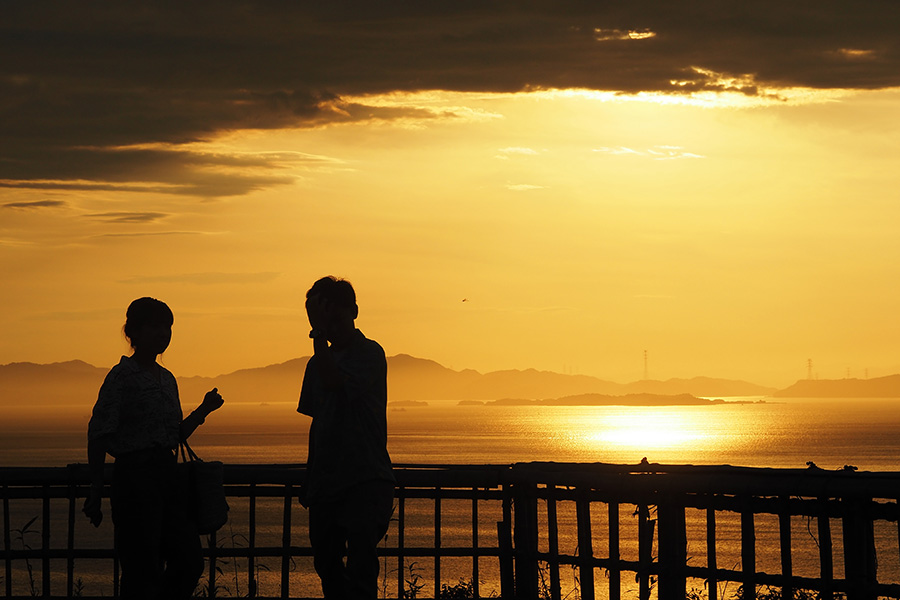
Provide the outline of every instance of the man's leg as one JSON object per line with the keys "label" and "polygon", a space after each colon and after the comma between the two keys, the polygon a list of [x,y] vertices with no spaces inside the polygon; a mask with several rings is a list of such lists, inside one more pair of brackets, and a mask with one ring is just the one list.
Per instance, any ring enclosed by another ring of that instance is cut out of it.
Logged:
{"label": "man's leg", "polygon": [[343,560],[346,548],[347,530],[340,524],[338,516],[345,502],[331,503],[314,504],[309,507],[309,533],[314,559],[314,567],[321,581],[324,596],[325,600],[342,600],[346,599],[347,575]]}
{"label": "man's leg", "polygon": [[348,598],[372,600],[377,598],[380,565],[376,548],[387,532],[393,510],[394,488],[392,482],[380,481],[372,481],[356,486],[349,491],[345,516],[348,522],[347,565],[347,573],[349,581]]}

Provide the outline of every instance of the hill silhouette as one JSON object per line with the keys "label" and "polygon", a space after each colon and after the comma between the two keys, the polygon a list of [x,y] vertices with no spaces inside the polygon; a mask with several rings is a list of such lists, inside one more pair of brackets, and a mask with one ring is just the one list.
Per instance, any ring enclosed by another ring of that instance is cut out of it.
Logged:
{"label": "hill silhouette", "polygon": [[35,403],[49,405],[69,405],[77,398],[83,398],[85,390],[93,390],[92,395],[96,399],[97,390],[102,383],[107,371],[79,360],[46,364],[23,362],[0,365],[0,405],[6,406],[12,404],[31,405]]}
{"label": "hill silhouette", "polygon": [[900,398],[900,373],[884,377],[868,379],[862,379],[852,378],[836,380],[801,380],[783,390],[776,391],[773,395],[779,397],[826,398]]}
{"label": "hill silhouette", "polygon": [[[573,397],[590,394],[621,396],[632,394],[676,395],[687,394],[699,397],[743,396],[769,395],[776,390],[747,382],[701,377],[663,381],[643,381],[621,384],[585,375],[569,375],[533,369],[496,371],[484,373],[469,369],[458,371],[447,368],[434,361],[404,354],[388,357],[388,376],[389,398],[390,402],[431,401],[489,401],[507,398],[538,399]],[[43,408],[77,408],[80,413],[89,413],[107,370],[77,360],[50,364],[14,363],[0,366],[0,408],[28,410]],[[182,404],[187,411],[200,402],[204,393],[217,386],[229,403],[260,403],[296,402],[308,356],[277,364],[240,370],[215,377],[178,377]]]}

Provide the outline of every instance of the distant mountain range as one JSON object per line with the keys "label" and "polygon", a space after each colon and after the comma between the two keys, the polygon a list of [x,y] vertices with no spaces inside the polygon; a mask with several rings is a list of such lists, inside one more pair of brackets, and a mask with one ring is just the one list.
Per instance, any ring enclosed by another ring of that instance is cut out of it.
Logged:
{"label": "distant mountain range", "polygon": [[900,373],[884,377],[868,379],[861,379],[851,378],[836,380],[801,380],[783,390],[776,391],[773,395],[779,397],[828,398],[889,398],[900,397]]}
{"label": "distant mountain range", "polygon": [[[529,400],[549,399],[589,394],[620,396],[632,394],[676,395],[685,394],[704,397],[770,395],[774,389],[746,382],[702,377],[656,381],[652,380],[621,384],[584,375],[569,375],[532,369],[499,371],[483,373],[472,370],[455,371],[430,360],[400,354],[388,358],[389,399],[393,402],[455,400],[487,401],[513,398]],[[92,406],[107,370],[78,360],[51,364],[13,363],[0,366],[0,406]],[[292,402],[297,399],[308,356],[269,366],[241,370],[215,377],[178,377],[180,392],[185,407],[198,402],[207,390],[217,386],[228,401],[245,403]]]}
{"label": "distant mountain range", "polygon": [[[469,369],[457,371],[445,367],[434,361],[400,354],[388,358],[388,376],[389,398],[390,402],[469,401],[517,401],[522,403],[563,399],[569,404],[581,395],[589,405],[588,395],[604,396],[603,404],[614,403],[609,397],[622,397],[622,404],[635,402],[636,394],[659,396],[689,395],[700,398],[716,398],[742,396],[806,397],[900,397],[900,375],[866,380],[802,380],[782,391],[743,381],[698,377],[689,379],[647,380],[623,384],[584,375],[569,375],[532,369],[498,371],[483,373]],[[108,370],[77,360],[50,364],[18,363],[0,365],[0,408],[21,407],[83,407],[88,411]],[[240,370],[215,377],[178,377],[183,406],[188,410],[201,400],[204,392],[216,386],[229,402],[248,403],[296,402],[308,356],[264,367]]]}

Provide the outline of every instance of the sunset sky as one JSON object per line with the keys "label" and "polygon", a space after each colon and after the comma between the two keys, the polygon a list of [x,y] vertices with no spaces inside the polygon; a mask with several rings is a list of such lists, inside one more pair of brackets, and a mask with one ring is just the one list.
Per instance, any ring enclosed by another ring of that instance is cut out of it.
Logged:
{"label": "sunset sky", "polygon": [[79,360],[110,367],[127,348],[121,330],[128,302],[146,294],[166,301],[175,313],[174,338],[164,363],[178,375],[214,375],[311,354],[303,297],[312,282],[326,273],[348,278],[358,290],[361,329],[393,353],[430,358],[457,370],[539,369],[588,374],[620,382],[643,379],[646,349],[651,379],[711,375],[783,387],[807,376],[807,359],[819,378],[874,377],[900,372],[900,9],[894,1],[838,2],[509,1],[505,2],[215,2],[128,3],[4,2],[0,13],[0,363]]}

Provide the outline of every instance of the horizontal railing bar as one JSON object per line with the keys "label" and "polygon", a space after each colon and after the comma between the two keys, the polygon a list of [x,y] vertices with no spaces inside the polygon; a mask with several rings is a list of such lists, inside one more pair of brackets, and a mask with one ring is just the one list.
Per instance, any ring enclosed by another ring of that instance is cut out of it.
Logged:
{"label": "horizontal railing bar", "polygon": [[[591,567],[605,569],[612,567],[623,573],[637,573],[642,572],[652,575],[659,575],[661,571],[658,563],[654,562],[644,565],[638,561],[592,557],[586,561]],[[545,552],[539,552],[534,556],[539,560],[547,562],[552,561],[568,566],[579,566],[586,563],[582,558],[571,555],[555,555]],[[714,572],[714,579],[720,582],[742,583],[747,574],[742,571],[717,568]],[[779,587],[783,586],[788,580],[784,575],[756,572],[753,577],[758,584]],[[791,576],[790,580],[795,589],[820,589],[824,583],[821,579],[798,576]],[[684,566],[685,576],[707,580],[710,576],[710,568],[697,566]],[[874,586],[875,591],[885,594],[900,595],[900,584],[891,584],[879,583]],[[834,591],[845,592],[849,590],[847,581],[843,579],[835,579],[830,582]]]}
{"label": "horizontal railing bar", "polygon": [[[494,557],[501,555],[499,546],[481,546],[477,547],[465,546],[442,546],[441,548],[404,546],[402,549],[394,547],[379,547],[376,552],[382,556],[426,556],[471,557],[475,556]],[[48,550],[34,549],[22,549],[0,550],[0,560],[21,560],[47,557],[51,559],[106,559],[115,558],[115,552],[111,549],[80,549],[70,550],[57,548]],[[219,547],[215,549],[215,557],[284,557],[285,551],[284,546],[273,546],[248,548],[244,547]],[[311,548],[302,546],[290,546],[288,554],[292,556],[312,556]],[[209,548],[203,547],[202,554],[207,557],[212,554]]]}
{"label": "horizontal railing bar", "polygon": [[859,471],[851,469],[827,470],[816,467],[796,468],[768,467],[756,467],[720,465],[666,464],[644,462],[633,465],[614,463],[590,462],[567,462],[534,461],[513,463],[509,466],[518,472],[540,473],[548,470],[555,473],[566,472],[589,472],[606,476],[616,474],[658,475],[673,474],[701,474],[704,478],[717,477],[723,475],[738,475],[745,476],[762,475],[789,478],[800,476],[820,476],[824,477],[835,476],[847,478],[862,477],[876,479],[893,479],[900,478],[900,471]]}
{"label": "horizontal railing bar", "polygon": [[481,547],[477,548],[465,547],[443,547],[439,548],[429,547],[415,547],[405,546],[401,549],[395,547],[379,548],[378,554],[384,556],[395,557],[399,556],[410,557],[496,557],[501,556],[501,549],[498,547]]}
{"label": "horizontal railing bar", "polygon": [[[422,488],[396,487],[394,496],[415,499],[434,499],[439,497],[443,499],[450,499],[498,501],[503,499],[502,490],[498,489],[489,490],[479,489],[476,493],[472,489],[458,488]],[[11,487],[0,496],[13,500],[40,500],[47,498],[54,500],[74,498],[78,499],[87,497],[90,488],[86,485],[79,485],[71,486],[67,485],[63,487],[59,486],[47,489],[40,487]],[[244,486],[224,485],[226,496],[236,498],[262,497],[284,499],[284,485],[276,486],[260,486],[252,488],[248,485]],[[104,491],[103,497],[109,497],[110,489],[107,485]],[[300,497],[295,493],[294,498]]]}
{"label": "horizontal railing bar", "polygon": [[69,550],[61,548],[47,550],[35,549],[20,549],[0,550],[0,560],[19,560],[43,558],[45,556],[51,559],[65,559],[71,557],[85,559],[108,559],[115,558],[115,552],[111,549],[81,549]]}
{"label": "horizontal railing bar", "polygon": [[[743,499],[727,496],[702,497],[688,494],[675,501],[676,505],[701,510],[712,508],[723,511],[738,512],[749,502],[755,514],[782,514],[799,517],[814,517],[825,516],[837,519],[843,515],[840,499],[831,499],[824,502],[813,499],[791,499],[786,502],[778,498],[758,498]],[[476,493],[462,489],[449,489],[397,488],[395,496],[410,499],[449,499],[498,501],[503,499],[502,490],[480,490]],[[90,488],[86,486],[45,488],[33,487],[8,488],[2,496],[11,500],[41,500],[45,498],[56,500],[85,498]],[[656,493],[640,496],[615,495],[591,491],[559,490],[553,498],[558,502],[575,500],[577,495],[597,503],[615,503],[621,505],[656,505],[661,495]],[[225,489],[227,497],[238,498],[258,497],[284,499],[284,487],[259,487],[255,488],[227,485]],[[884,504],[872,501],[869,507],[869,517],[874,521],[896,522],[900,516],[900,508],[896,503]],[[549,495],[540,491],[535,496],[546,500]],[[103,497],[109,497],[108,487]]]}
{"label": "horizontal railing bar", "polygon": [[[110,600],[110,596],[106,595],[85,595],[83,594],[77,597],[81,600]],[[10,596],[3,596],[4,600],[34,600],[34,597],[30,595],[14,595]],[[254,595],[253,600],[284,600],[284,596],[270,596]],[[321,596],[295,596],[291,595],[290,600],[322,600]],[[222,592],[218,592],[216,598],[231,598],[231,596],[223,595]],[[418,597],[417,600],[435,600],[424,597]],[[60,598],[60,596],[48,596],[51,598]]]}
{"label": "horizontal railing bar", "polygon": [[[640,480],[649,474],[661,489],[689,488],[695,492],[713,487],[717,493],[727,493],[729,488],[736,488],[731,493],[744,493],[745,482],[780,482],[778,489],[767,493],[764,488],[755,488],[765,495],[781,495],[780,485],[786,483],[794,489],[812,487],[809,493],[795,492],[795,495],[827,496],[829,491],[840,496],[852,491],[875,497],[893,498],[900,487],[900,472],[872,472],[847,470],[829,471],[816,468],[795,469],[744,467],[725,465],[668,465],[652,464],[624,465],[604,463],[575,463],[534,462],[503,465],[434,465],[399,464],[394,467],[412,481],[420,477],[428,477],[429,481],[464,478],[484,479],[487,487],[513,482],[525,476],[528,481],[566,485],[559,477],[574,478],[579,486],[583,482],[589,486],[595,476],[611,477],[622,476]],[[0,467],[0,479],[11,485],[24,484],[68,483],[81,478],[89,482],[88,465],[73,464],[65,467]],[[226,464],[226,483],[231,475],[240,475],[243,483],[296,483],[306,472],[303,464]],[[107,464],[107,472],[111,472],[111,465]],[[691,481],[691,485],[677,484]],[[460,488],[470,484],[461,482]]]}
{"label": "horizontal railing bar", "polygon": [[[646,464],[635,467],[602,463],[535,463],[514,463],[508,472],[509,483],[521,482],[590,487],[597,489],[607,489],[626,495],[630,492],[651,491],[670,493],[710,493],[743,495],[750,494],[768,496],[791,495],[817,497],[831,497],[853,495],[868,497],[893,498],[900,495],[900,472],[864,472],[848,470],[828,471],[816,468],[798,469],[785,469],[721,466],[671,465]],[[602,476],[603,487],[596,486],[598,476]]]}
{"label": "horizontal railing bar", "polygon": [[[813,498],[792,498],[786,502],[778,497],[753,497],[749,500],[756,514],[787,514],[793,516],[817,517],[823,515],[823,505],[828,508],[827,515],[831,517],[842,516],[840,498],[831,498],[824,502]],[[422,499],[459,499],[500,500],[504,497],[501,489],[488,490],[480,489],[476,492],[462,488],[421,488],[397,487],[395,497]],[[574,501],[577,497],[586,498],[592,502],[626,505],[656,504],[661,494],[657,492],[638,495],[618,494],[593,490],[557,489],[553,496],[556,501]],[[45,498],[56,500],[86,497],[90,487],[85,485],[67,485],[51,487],[9,487],[1,496],[13,500],[41,500]],[[718,510],[738,512],[747,500],[732,496],[684,494],[676,504],[689,508],[704,510],[711,508]],[[247,486],[225,485],[226,495],[230,497],[261,497],[284,498],[284,485],[274,485],[251,488]],[[880,503],[875,500],[888,500],[888,498],[872,498],[870,508],[874,520],[897,521],[900,511],[896,502]],[[550,496],[540,488],[535,496],[545,500]],[[109,490],[107,486],[104,496],[108,498]]]}
{"label": "horizontal railing bar", "polygon": [[[786,501],[778,497],[750,497],[726,496],[707,494],[686,494],[678,496],[671,496],[655,492],[632,496],[577,489],[558,489],[548,492],[546,488],[537,488],[536,497],[545,500],[552,498],[557,502],[564,501],[573,502],[579,499],[585,498],[592,502],[625,505],[656,505],[661,499],[679,506],[701,510],[712,508],[723,511],[740,512],[746,508],[748,502],[754,513],[806,517],[828,516],[834,518],[841,517],[844,513],[840,497],[823,501],[813,498],[792,498]],[[895,522],[900,516],[900,508],[895,501],[883,504],[871,499],[867,507],[868,513],[873,520]]]}
{"label": "horizontal railing bar", "polygon": [[[849,471],[826,471],[818,469],[778,469],[718,466],[652,465],[634,467],[601,463],[517,463],[512,465],[451,466],[397,466],[395,470],[400,487],[490,488],[518,481],[569,487],[578,487],[614,494],[616,499],[649,492],[666,493],[733,495],[822,497],[827,498],[851,496],[891,499],[900,496],[900,472],[880,473]],[[65,467],[0,467],[0,480],[10,487],[35,485],[50,486],[53,497],[58,497],[52,486],[88,485],[89,481],[87,465],[75,464]],[[305,468],[297,465],[241,465],[227,464],[224,471],[226,484],[299,485],[305,477]],[[111,465],[107,465],[107,476],[111,476]]]}

